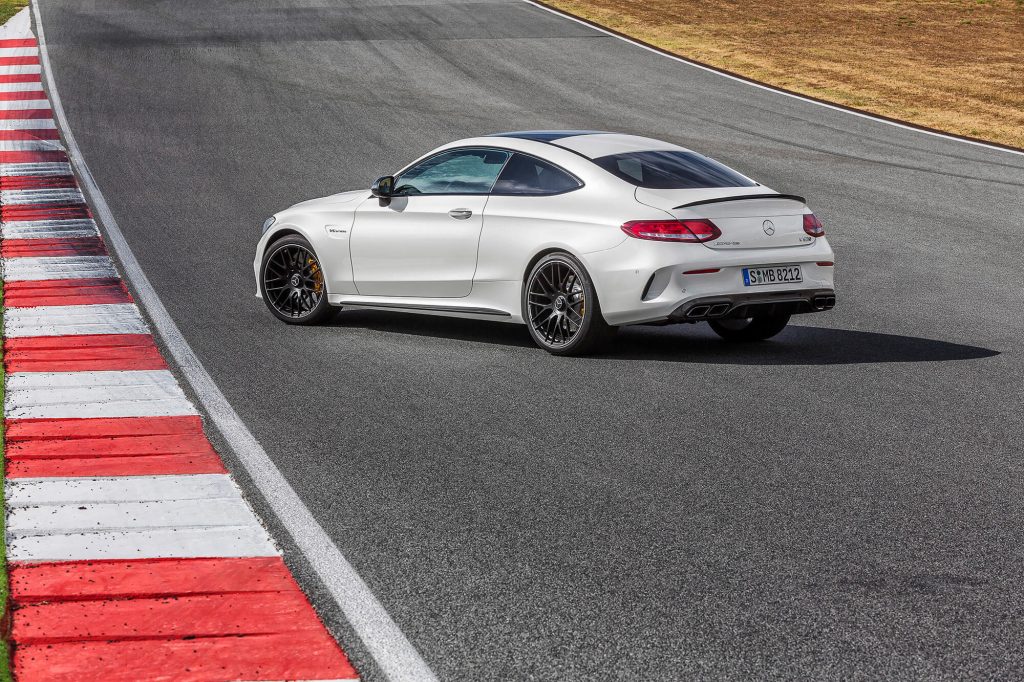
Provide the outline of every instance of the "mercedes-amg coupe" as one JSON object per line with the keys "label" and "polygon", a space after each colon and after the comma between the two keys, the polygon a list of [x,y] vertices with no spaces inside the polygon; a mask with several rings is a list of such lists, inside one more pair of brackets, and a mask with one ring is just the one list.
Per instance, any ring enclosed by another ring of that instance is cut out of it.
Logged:
{"label": "mercedes-amg coupe", "polygon": [[712,159],[678,145],[638,136],[588,131],[530,131],[497,134],[456,141],[434,150],[392,175],[378,178],[369,190],[355,190],[300,203],[266,220],[254,263],[258,294],[276,317],[291,324],[324,322],[340,307],[391,310],[526,324],[536,344],[556,355],[588,352],[622,325],[706,322],[726,340],[764,340],[782,331],[792,315],[832,309],[834,257],[821,224],[800,196],[781,194]]}

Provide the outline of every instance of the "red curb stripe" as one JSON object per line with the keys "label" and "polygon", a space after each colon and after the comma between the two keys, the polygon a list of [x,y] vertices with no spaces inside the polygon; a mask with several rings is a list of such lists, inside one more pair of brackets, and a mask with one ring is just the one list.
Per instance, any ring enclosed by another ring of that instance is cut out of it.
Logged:
{"label": "red curb stripe", "polygon": [[0,39],[0,48],[32,47],[38,46],[38,41],[34,38],[24,38],[22,39]]}
{"label": "red curb stripe", "polygon": [[0,110],[0,119],[48,119],[52,118],[53,114],[51,109],[32,109],[10,110]]}
{"label": "red curb stripe", "polygon": [[105,560],[37,563],[11,562],[9,578],[11,598],[17,606],[43,602],[77,601],[97,599],[153,598],[226,592],[278,592],[292,589],[295,583],[280,557],[253,557],[249,558],[178,558],[131,560]]}
{"label": "red curb stripe", "polygon": [[88,237],[24,239],[4,240],[0,249],[0,254],[3,258],[36,257],[90,256],[108,255],[100,236]]}
{"label": "red curb stripe", "polygon": [[0,101],[13,101],[36,100],[43,100],[47,99],[45,92],[41,91],[22,91],[0,92]]}
{"label": "red curb stripe", "polygon": [[359,679],[345,656],[325,630],[317,632],[298,632],[240,637],[153,640],[16,646],[13,661],[14,679],[58,682],[136,682],[141,679],[182,680],[272,680]]}
{"label": "red curb stripe", "polygon": [[68,158],[65,152],[61,151],[13,151],[9,152],[0,152],[0,163],[31,163],[68,162]]}
{"label": "red curb stripe", "polygon": [[0,75],[0,83],[41,82],[41,74],[32,74],[6,74]]}
{"label": "red curb stripe", "polygon": [[[59,140],[59,132],[55,129],[25,129],[21,130],[0,130],[0,140]],[[2,176],[5,177],[20,177],[18,176]]]}
{"label": "red curb stripe", "polygon": [[23,372],[114,371],[147,370],[168,369],[152,337],[146,334],[134,335],[105,335],[37,337],[8,339],[4,341],[4,365],[8,373]]}
{"label": "red curb stripe", "polygon": [[[3,286],[5,307],[12,308],[51,306],[129,303],[134,301],[119,278],[84,278],[67,280],[34,280],[5,282]],[[73,339],[77,337],[72,336],[63,338]]]}
{"label": "red curb stripe", "polygon": [[[23,189],[50,189],[73,188],[78,187],[75,177],[71,175],[61,176],[39,175],[0,175],[0,189],[8,190]],[[50,133],[57,134],[56,130],[43,129],[45,130],[0,131],[0,133]]]}
{"label": "red curb stripe", "polygon": [[33,55],[29,56],[0,56],[0,66],[27,65],[35,65],[40,64],[40,59],[38,55]]}
{"label": "red curb stripe", "polygon": [[[67,204],[51,203],[44,204],[7,205],[0,207],[0,218],[4,221],[22,221],[91,218],[92,214],[86,204]],[[3,153],[0,153],[0,162],[3,162]]]}
{"label": "red curb stripe", "polygon": [[201,419],[197,416],[159,417],[6,420],[6,473],[8,478],[155,475],[226,473],[224,466],[203,433]]}
{"label": "red curb stripe", "polygon": [[28,563],[12,562],[10,575],[11,593],[15,607],[12,638],[17,644],[14,665],[18,679],[79,680],[206,679],[356,679],[356,671],[326,631],[280,557],[228,559],[174,559]]}

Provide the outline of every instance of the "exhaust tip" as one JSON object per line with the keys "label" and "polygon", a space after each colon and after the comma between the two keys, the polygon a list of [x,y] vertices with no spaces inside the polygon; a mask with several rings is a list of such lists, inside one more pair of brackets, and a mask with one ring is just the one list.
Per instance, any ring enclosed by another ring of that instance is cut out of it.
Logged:
{"label": "exhaust tip", "polygon": [[710,307],[707,313],[707,316],[712,317],[723,315],[729,310],[730,304],[728,303],[718,303],[720,304],[715,304]]}
{"label": "exhaust tip", "polygon": [[706,305],[698,305],[693,307],[688,311],[687,316],[690,317],[702,317],[707,315],[710,306]]}

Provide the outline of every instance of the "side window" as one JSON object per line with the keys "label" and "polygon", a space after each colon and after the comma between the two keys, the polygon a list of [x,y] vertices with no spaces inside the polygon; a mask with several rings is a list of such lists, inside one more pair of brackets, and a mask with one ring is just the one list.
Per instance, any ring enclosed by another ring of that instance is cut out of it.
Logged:
{"label": "side window", "polygon": [[460,149],[440,153],[421,162],[406,171],[396,179],[394,195],[441,194],[487,194],[510,156],[510,152],[482,149]]}
{"label": "side window", "polygon": [[563,193],[580,187],[581,183],[566,172],[542,160],[516,153],[512,157],[501,173],[492,191],[495,194],[520,195],[539,195]]}

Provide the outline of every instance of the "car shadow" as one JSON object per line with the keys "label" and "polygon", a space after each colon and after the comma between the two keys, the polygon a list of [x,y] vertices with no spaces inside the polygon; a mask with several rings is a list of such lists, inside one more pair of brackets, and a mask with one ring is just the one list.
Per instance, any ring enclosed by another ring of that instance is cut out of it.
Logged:
{"label": "car shadow", "polygon": [[[606,359],[718,364],[763,365],[819,365],[906,362],[935,362],[979,359],[998,355],[999,351],[981,347],[919,337],[797,325],[792,325],[771,340],[749,344],[724,342],[704,325],[672,325],[660,327],[635,326],[622,328],[614,341],[593,357]],[[523,326],[472,320],[364,310],[348,310],[340,313],[331,326],[359,328],[391,333],[458,340],[538,350]]]}

